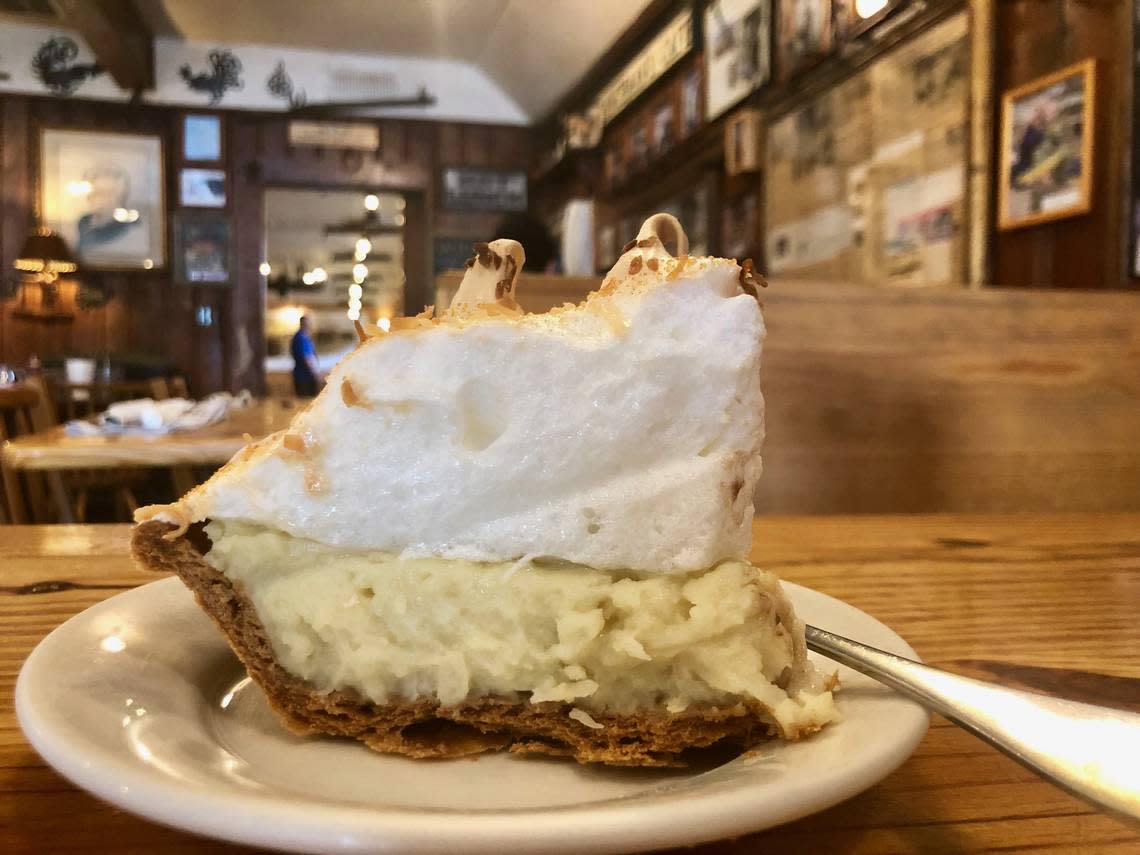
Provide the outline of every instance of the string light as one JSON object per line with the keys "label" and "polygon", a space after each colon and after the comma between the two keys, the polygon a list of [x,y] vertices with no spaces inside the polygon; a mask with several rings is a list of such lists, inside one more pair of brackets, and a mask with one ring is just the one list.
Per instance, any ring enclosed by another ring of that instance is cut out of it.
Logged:
{"label": "string light", "polygon": [[374,212],[378,210],[380,203],[379,197],[374,194],[367,194],[364,199],[364,205],[365,209],[371,212]]}
{"label": "string light", "polygon": [[348,291],[349,297],[353,299],[361,299],[363,291],[361,284],[354,283],[348,287]]}
{"label": "string light", "polygon": [[361,237],[356,242],[355,247],[355,251],[358,257],[357,260],[363,260],[363,256],[365,256],[372,251],[372,242],[366,237]]}
{"label": "string light", "polygon": [[368,269],[366,265],[362,263],[358,263],[353,266],[352,271],[354,282],[359,283],[363,282],[368,275]]}
{"label": "string light", "polygon": [[346,314],[349,320],[355,321],[359,319],[360,315],[360,309],[349,308]]}
{"label": "string light", "polygon": [[313,285],[315,282],[314,274],[310,271],[306,271],[301,277],[303,285],[309,286]]}
{"label": "string light", "polygon": [[384,317],[379,319],[377,326],[386,331],[390,331],[391,322],[389,318]]}
{"label": "string light", "polygon": [[260,263],[259,268],[260,275],[268,277],[271,273],[271,266],[266,260]]}
{"label": "string light", "polygon": [[327,281],[328,277],[327,271],[322,266],[317,266],[312,271],[313,281],[317,283],[322,283]]}

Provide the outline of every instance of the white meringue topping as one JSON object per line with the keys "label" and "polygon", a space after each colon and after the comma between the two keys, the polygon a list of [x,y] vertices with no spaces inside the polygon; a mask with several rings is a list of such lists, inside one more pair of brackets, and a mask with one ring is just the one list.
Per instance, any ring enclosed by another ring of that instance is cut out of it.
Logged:
{"label": "white meringue topping", "polygon": [[499,257],[501,270],[476,260],[447,314],[393,323],[394,332],[369,338],[331,371],[326,388],[286,431],[246,449],[218,474],[173,505],[141,510],[138,519],[161,518],[181,524],[210,518],[261,524],[332,546],[479,561],[507,561],[535,555],[598,568],[650,573],[686,572],[748,555],[763,422],[759,374],[763,321],[757,302],[741,290],[741,268],[731,260],[668,255],[661,236],[677,221],[659,217],[623,256],[599,289],[580,305],[525,316],[513,306],[507,260],[522,268],[522,249],[514,241],[496,241],[485,248]]}

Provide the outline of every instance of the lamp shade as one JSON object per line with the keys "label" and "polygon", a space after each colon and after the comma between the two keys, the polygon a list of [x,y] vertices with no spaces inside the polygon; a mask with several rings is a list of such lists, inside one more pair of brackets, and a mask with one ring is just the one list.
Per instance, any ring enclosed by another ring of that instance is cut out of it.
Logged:
{"label": "lamp shade", "polygon": [[13,265],[17,270],[35,273],[69,273],[77,270],[78,264],[63,238],[47,227],[40,227],[30,231]]}

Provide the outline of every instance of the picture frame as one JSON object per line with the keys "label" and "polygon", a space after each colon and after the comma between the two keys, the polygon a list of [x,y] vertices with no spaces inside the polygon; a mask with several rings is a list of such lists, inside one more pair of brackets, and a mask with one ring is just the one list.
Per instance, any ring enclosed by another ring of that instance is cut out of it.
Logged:
{"label": "picture frame", "polygon": [[166,264],[166,208],[163,140],[156,135],[50,128],[43,128],[40,137],[40,207],[43,223],[60,234],[72,249],[82,267],[93,270],[118,271],[162,269]]}
{"label": "picture frame", "polygon": [[224,159],[224,143],[222,129],[222,116],[215,114],[187,113],[182,116],[181,148],[183,161],[194,163],[221,163]]}
{"label": "picture frame", "polygon": [[684,78],[681,83],[680,100],[680,135],[682,139],[688,137],[700,127],[702,121],[701,100],[702,81],[703,79],[702,70],[699,66],[692,69]]}
{"label": "picture frame", "polygon": [[744,173],[760,171],[761,166],[761,142],[763,134],[763,122],[761,112],[754,108],[741,108],[727,118],[724,126],[726,175],[732,176]]}
{"label": "picture frame", "polygon": [[217,208],[225,208],[227,204],[226,172],[222,169],[206,169],[197,167],[181,168],[179,175],[180,205],[184,207]]}
{"label": "picture frame", "polygon": [[676,112],[674,103],[670,100],[657,105],[652,114],[652,122],[651,153],[654,158],[658,157],[671,150],[677,141],[676,124]]}
{"label": "picture frame", "polygon": [[229,218],[222,213],[192,212],[180,212],[173,217],[174,245],[174,281],[182,285],[209,286],[228,286],[232,277],[232,233]]}
{"label": "picture frame", "polygon": [[777,54],[779,77],[785,80],[815,64],[832,50],[832,9],[831,0],[779,0],[777,40]]}
{"label": "picture frame", "polygon": [[771,73],[771,16],[772,0],[715,0],[707,5],[704,14],[705,49],[706,118],[713,121],[769,80]]}
{"label": "picture frame", "polygon": [[440,171],[440,192],[442,208],[449,210],[469,210],[493,212],[525,211],[528,204],[528,176],[524,170],[510,170],[470,167],[447,166]]}
{"label": "picture frame", "polygon": [[1094,164],[1096,82],[1096,61],[1087,59],[1003,93],[1001,113],[998,208],[998,230],[1009,230],[1088,213],[1092,210],[1092,183]]}

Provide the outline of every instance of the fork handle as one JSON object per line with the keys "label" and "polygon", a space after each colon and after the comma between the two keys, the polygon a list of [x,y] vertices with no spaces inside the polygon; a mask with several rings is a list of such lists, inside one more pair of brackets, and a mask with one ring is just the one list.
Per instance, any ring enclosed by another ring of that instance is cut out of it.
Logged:
{"label": "fork handle", "polygon": [[850,640],[811,626],[805,627],[808,648],[879,681],[966,729],[1017,761],[1071,793],[1125,817],[1140,819],[1140,715],[1117,709],[1071,701],[1008,688],[954,674]]}

